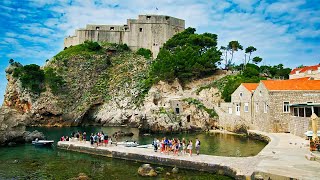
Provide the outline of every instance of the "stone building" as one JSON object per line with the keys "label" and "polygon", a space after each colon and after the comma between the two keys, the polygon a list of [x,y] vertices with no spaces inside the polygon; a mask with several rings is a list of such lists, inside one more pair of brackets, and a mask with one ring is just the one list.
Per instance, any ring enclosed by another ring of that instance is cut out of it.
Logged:
{"label": "stone building", "polygon": [[253,94],[252,98],[253,106],[252,105],[253,113],[252,119],[253,124],[257,129],[268,132],[289,132],[299,136],[303,136],[303,133],[307,131],[310,127],[309,126],[310,117],[313,112],[319,116],[320,100],[320,80],[311,80],[307,78],[299,78],[301,79],[285,80],[265,80],[261,81]]}
{"label": "stone building", "polygon": [[318,116],[320,116],[320,80],[312,80],[309,78],[298,78],[300,79],[284,80],[263,80],[258,83],[244,83],[239,86],[232,95],[230,103],[223,103],[218,107],[214,107],[219,115],[219,123],[225,128],[229,130],[235,129],[239,125],[243,124],[251,129],[255,129],[267,132],[288,132],[300,136],[304,136],[304,132],[311,130],[310,123],[310,117],[313,112]]}
{"label": "stone building", "polygon": [[294,79],[306,77],[310,77],[318,80],[320,79],[320,65],[315,65],[313,66],[307,66],[300,68],[296,68],[291,71],[289,75],[289,79]]}
{"label": "stone building", "polygon": [[140,48],[146,48],[151,50],[155,59],[160,49],[165,42],[177,33],[182,32],[185,28],[185,22],[184,20],[168,16],[160,15],[139,15],[137,19],[128,19],[127,24],[121,25],[88,25],[83,29],[77,29],[74,36],[70,36],[65,38],[64,43],[64,47],[74,46],[82,43],[87,40],[91,41],[102,42],[104,41],[112,43],[122,44],[126,44],[133,50],[137,50]]}
{"label": "stone building", "polygon": [[232,114],[234,112],[235,115],[239,116],[246,121],[248,121],[248,123],[251,123],[252,111],[252,96],[254,91],[257,87],[260,84],[256,83],[242,83],[234,92],[231,96],[231,101],[232,103],[228,110],[228,113]]}

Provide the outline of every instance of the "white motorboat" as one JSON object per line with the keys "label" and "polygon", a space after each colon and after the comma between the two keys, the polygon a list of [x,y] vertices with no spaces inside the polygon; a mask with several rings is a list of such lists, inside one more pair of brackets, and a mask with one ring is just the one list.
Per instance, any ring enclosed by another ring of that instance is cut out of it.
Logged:
{"label": "white motorboat", "polygon": [[54,140],[34,140],[36,141],[32,141],[32,144],[36,146],[51,146],[54,142]]}

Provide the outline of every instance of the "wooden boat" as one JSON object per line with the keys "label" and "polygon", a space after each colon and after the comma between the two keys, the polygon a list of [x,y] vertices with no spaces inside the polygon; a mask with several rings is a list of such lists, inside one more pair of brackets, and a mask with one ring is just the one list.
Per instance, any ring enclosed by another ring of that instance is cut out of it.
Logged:
{"label": "wooden boat", "polygon": [[32,144],[36,146],[51,146],[54,142],[54,140],[34,140],[36,141],[32,141]]}

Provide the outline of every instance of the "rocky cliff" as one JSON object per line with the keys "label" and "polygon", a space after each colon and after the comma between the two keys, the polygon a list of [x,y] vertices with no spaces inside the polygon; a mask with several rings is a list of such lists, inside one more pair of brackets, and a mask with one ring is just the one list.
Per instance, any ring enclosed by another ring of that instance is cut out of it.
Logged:
{"label": "rocky cliff", "polygon": [[11,145],[17,143],[19,143],[30,142],[36,138],[44,139],[44,135],[43,134],[36,131],[32,132],[32,133],[25,130],[25,123],[29,117],[25,114],[23,114],[16,110],[4,106],[0,108],[0,146],[5,145]]}
{"label": "rocky cliff", "polygon": [[111,48],[107,46],[98,51],[87,51],[82,49],[78,53],[77,46],[69,48],[61,52],[45,64],[41,69],[48,78],[53,76],[61,80],[58,86],[52,86],[52,82],[46,79],[40,86],[43,90],[38,93],[33,92],[29,89],[23,86],[21,82],[21,77],[14,76],[15,70],[21,66],[16,63],[11,65],[6,69],[8,82],[3,107],[12,111],[21,113],[24,117],[23,121],[26,125],[33,126],[61,126],[84,125],[92,124],[94,125],[113,126],[124,125],[134,127],[138,127],[144,130],[153,132],[162,131],[175,131],[195,129],[204,129],[215,125],[216,115],[213,109],[213,104],[221,100],[217,88],[209,88],[203,89],[199,94],[199,88],[223,76],[224,72],[217,72],[217,74],[207,78],[194,81],[183,86],[177,81],[170,83],[161,81],[150,88],[152,89],[147,89],[142,85],[146,79],[151,61],[135,53],[118,48]]}

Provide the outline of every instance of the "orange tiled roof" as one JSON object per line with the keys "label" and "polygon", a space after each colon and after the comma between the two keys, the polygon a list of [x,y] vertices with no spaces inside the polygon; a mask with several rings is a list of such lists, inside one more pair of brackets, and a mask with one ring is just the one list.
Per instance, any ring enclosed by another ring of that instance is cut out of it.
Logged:
{"label": "orange tiled roof", "polygon": [[245,88],[251,92],[252,92],[256,89],[259,84],[260,83],[242,83],[242,84]]}
{"label": "orange tiled roof", "polygon": [[312,66],[308,66],[301,68],[296,68],[291,71],[290,74],[294,74],[297,72],[295,71],[305,72],[309,70],[315,71],[319,69],[317,68],[320,67],[320,65],[316,65]]}
{"label": "orange tiled roof", "polygon": [[300,79],[281,80],[262,80],[261,82],[265,85],[268,90],[320,90],[320,80],[309,80],[306,78],[298,78]]}

